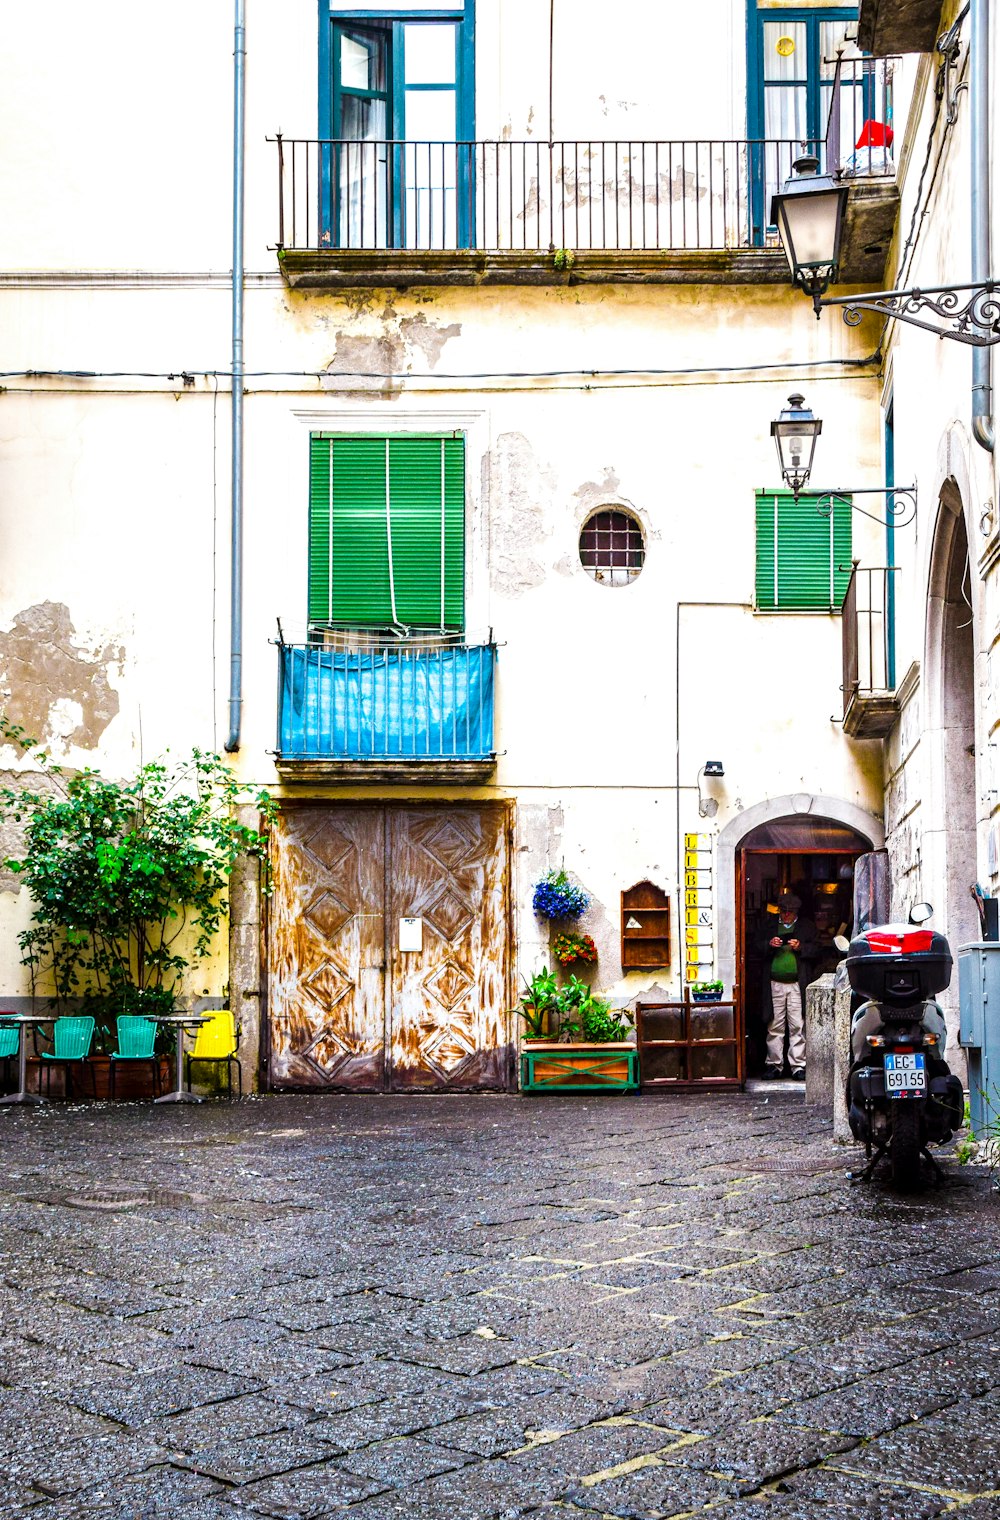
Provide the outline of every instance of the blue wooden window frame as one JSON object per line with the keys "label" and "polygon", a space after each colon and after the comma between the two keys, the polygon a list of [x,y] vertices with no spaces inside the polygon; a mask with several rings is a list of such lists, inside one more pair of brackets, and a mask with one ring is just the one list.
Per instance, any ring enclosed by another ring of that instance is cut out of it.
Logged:
{"label": "blue wooden window frame", "polygon": [[[464,190],[456,195],[458,248],[474,247],[474,187],[468,184],[475,171],[475,43],[476,0],[464,0],[464,5],[431,9],[415,6],[408,10],[335,9],[329,0],[319,0],[318,86],[319,140],[332,139],[338,101],[335,64],[335,27],[381,23],[390,33],[387,124],[392,138],[399,140],[405,136],[404,101],[406,86],[403,61],[403,28],[406,23],[449,22],[456,27],[456,143],[470,146],[457,149],[456,183],[460,185],[465,174]],[[320,237],[324,246],[336,247],[338,220],[330,152],[320,149]],[[403,216],[403,175],[390,166],[392,232],[390,247],[404,247]]]}
{"label": "blue wooden window frame", "polygon": [[[857,20],[858,6],[832,6],[821,8],[789,8],[768,3],[764,0],[748,0],[747,17],[747,132],[750,139],[763,139],[765,135],[765,101],[763,27],[766,22],[806,23],[807,54],[806,77],[808,138],[813,141],[822,138],[820,57],[819,46],[821,22]],[[751,188],[751,241],[756,247],[764,244],[770,208],[765,205],[765,180],[763,159],[759,151],[752,151],[750,168]]]}

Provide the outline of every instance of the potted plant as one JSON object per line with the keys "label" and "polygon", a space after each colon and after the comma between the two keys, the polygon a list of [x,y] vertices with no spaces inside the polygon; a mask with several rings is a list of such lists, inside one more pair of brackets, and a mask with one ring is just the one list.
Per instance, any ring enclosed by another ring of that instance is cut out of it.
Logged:
{"label": "potted plant", "polygon": [[564,932],[557,935],[552,947],[554,957],[563,968],[579,962],[586,964],[596,964],[598,957],[597,947],[591,935],[581,935],[574,932]]}
{"label": "potted plant", "polygon": [[550,919],[578,919],[589,907],[589,898],[583,889],[571,883],[564,869],[557,870],[552,869],[535,884],[533,895],[533,910],[537,915]]}
{"label": "potted plant", "polygon": [[[190,972],[208,956],[228,908],[228,880],[237,857],[248,856],[264,862],[266,891],[266,827],[275,811],[267,793],[242,787],[221,757],[196,750],[184,761],[147,763],[130,779],[114,782],[91,770],[67,774],[21,729],[0,716],[0,739],[17,746],[34,764],[36,782],[0,788],[0,817],[21,825],[22,845],[19,855],[4,861],[5,868],[17,874],[32,896],[32,921],[19,935],[22,962],[30,973],[32,994],[47,998],[56,1013],[81,1012],[96,1017],[96,1051],[112,1049],[119,1014],[164,1015],[191,995]],[[253,804],[261,827],[240,823],[237,809]],[[157,1048],[162,1055],[173,1046],[173,1034],[163,1030]]]}
{"label": "potted plant", "polygon": [[692,983],[691,990],[692,1000],[696,1002],[718,1002],[722,1000],[724,985],[721,980],[711,980]]}
{"label": "potted plant", "polygon": [[558,1028],[559,990],[555,974],[544,967],[529,980],[524,978],[525,990],[521,998],[517,1011],[523,1021],[525,1030],[523,1044],[555,1038]]}
{"label": "potted plant", "polygon": [[558,1037],[551,1041],[526,1042],[521,1058],[522,1090],[527,1093],[554,1091],[566,1092],[635,1091],[638,1086],[637,1048],[627,1039],[632,1023],[630,1016],[622,1010],[613,1010],[608,1001],[594,994],[580,978],[572,975],[556,992],[555,1011],[558,1022]]}

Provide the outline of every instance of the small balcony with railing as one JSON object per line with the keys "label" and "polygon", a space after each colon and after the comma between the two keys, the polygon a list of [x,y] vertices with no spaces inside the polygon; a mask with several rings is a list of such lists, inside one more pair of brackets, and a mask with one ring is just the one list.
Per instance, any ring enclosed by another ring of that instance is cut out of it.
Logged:
{"label": "small balcony with railing", "polygon": [[436,636],[399,638],[391,634],[329,632],[304,643],[287,643],[278,632],[278,720],[276,766],[284,782],[355,781],[482,782],[495,772],[494,703],[497,648],[491,637],[480,643]]}
{"label": "small balcony with railing", "polygon": [[327,289],[380,284],[523,284],[636,282],[781,283],[788,279],[788,266],[769,218],[771,200],[804,150],[851,185],[845,228],[842,280],[880,283],[898,202],[891,137],[893,59],[858,58],[838,62],[830,86],[826,137],[810,143],[797,138],[658,140],[527,140],[425,141],[274,138],[278,191],[276,247],[283,276],[291,287]]}
{"label": "small balcony with railing", "polygon": [[862,567],[855,561],[842,606],[843,704],[843,730],[852,738],[883,738],[891,731],[898,717],[899,705],[895,692],[893,624],[894,618],[894,567]]}

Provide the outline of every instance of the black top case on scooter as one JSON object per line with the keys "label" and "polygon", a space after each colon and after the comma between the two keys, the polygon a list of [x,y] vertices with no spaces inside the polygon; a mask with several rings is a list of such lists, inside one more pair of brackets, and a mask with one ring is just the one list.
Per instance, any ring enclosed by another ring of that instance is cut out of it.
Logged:
{"label": "black top case on scooter", "polygon": [[914,1005],[932,998],[948,986],[952,972],[952,955],[946,937],[935,931],[903,925],[890,925],[869,929],[852,939],[846,962],[851,987],[883,1005],[884,1016],[891,1017],[893,1009],[912,1009]]}

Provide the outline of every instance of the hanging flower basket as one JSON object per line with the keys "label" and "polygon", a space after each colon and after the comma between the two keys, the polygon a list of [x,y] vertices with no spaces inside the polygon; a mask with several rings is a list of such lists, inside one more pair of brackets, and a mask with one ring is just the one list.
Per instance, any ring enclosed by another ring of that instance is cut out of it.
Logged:
{"label": "hanging flower basket", "polygon": [[551,870],[535,884],[533,898],[533,910],[537,915],[550,919],[578,919],[589,906],[589,898],[583,890],[570,882],[564,870]]}
{"label": "hanging flower basket", "polygon": [[596,964],[598,957],[597,947],[591,936],[568,932],[557,935],[552,947],[552,953],[561,966],[566,967],[578,962],[589,964]]}

